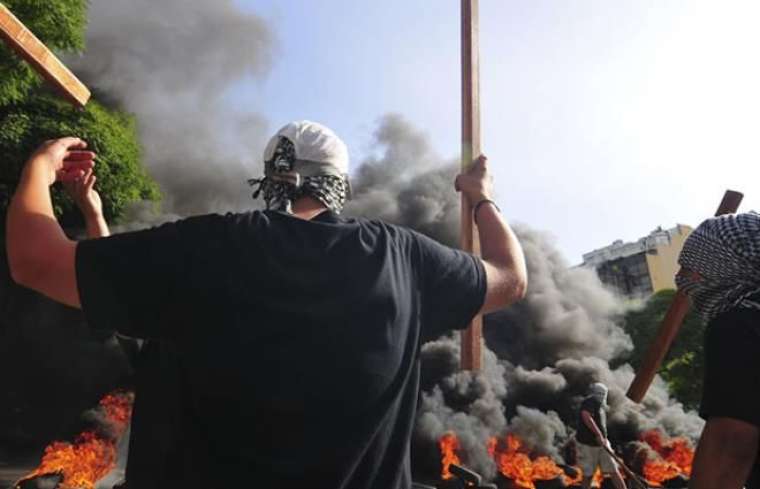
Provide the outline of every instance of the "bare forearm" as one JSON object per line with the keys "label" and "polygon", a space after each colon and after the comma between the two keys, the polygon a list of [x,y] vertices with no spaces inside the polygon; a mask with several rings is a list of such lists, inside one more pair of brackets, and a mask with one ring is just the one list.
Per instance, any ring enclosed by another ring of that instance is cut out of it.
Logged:
{"label": "bare forearm", "polygon": [[493,204],[486,203],[479,208],[477,218],[477,225],[480,241],[481,255],[484,260],[501,267],[514,269],[525,277],[525,263],[522,248],[514,233]]}
{"label": "bare forearm", "polygon": [[458,176],[455,182],[455,188],[463,193],[468,202],[474,206],[474,216],[478,229],[483,264],[485,269],[487,286],[483,305],[480,310],[481,314],[492,312],[522,299],[525,295],[527,287],[527,271],[522,249],[514,233],[502,218],[495,205],[490,201],[491,190],[490,179],[487,169],[487,158],[481,154],[470,168]]}
{"label": "bare forearm", "polygon": [[477,225],[482,259],[503,275],[501,283],[505,294],[516,300],[524,296],[527,280],[527,272],[525,260],[522,248],[514,232],[502,217],[500,213],[493,204],[485,203],[479,208],[477,214]]}
{"label": "bare forearm", "polygon": [[760,430],[753,424],[730,418],[712,417],[709,418],[701,436],[694,458],[694,469],[692,473],[689,488],[694,489],[713,489],[717,487],[724,489],[739,489],[743,487],[757,459],[760,436]]}
{"label": "bare forearm", "polygon": [[107,223],[105,219],[102,215],[86,217],[86,225],[87,237],[90,239],[100,238],[110,236],[110,231]]}
{"label": "bare forearm", "polygon": [[32,160],[25,167],[23,171],[17,188],[12,201],[11,207],[15,210],[15,214],[23,212],[32,212],[38,214],[42,214],[54,218],[53,208],[49,190],[50,170],[39,160]]}
{"label": "bare forearm", "polygon": [[50,179],[49,168],[32,160],[24,170],[22,177],[8,211],[6,232],[8,261],[11,275],[16,282],[71,306],[79,307],[79,301],[74,272],[75,243],[66,236],[55,217],[49,191]]}
{"label": "bare forearm", "polygon": [[49,189],[49,169],[35,161],[31,161],[25,168],[9,209],[7,219],[7,251],[11,272],[14,276],[24,278],[33,274],[35,268],[40,266],[38,258],[41,254],[45,244],[51,241],[67,240],[54,215]]}
{"label": "bare forearm", "polygon": [[67,137],[44,142],[30,158],[25,167],[8,211],[6,230],[6,248],[11,275],[15,281],[60,302],[76,307],[80,305],[76,277],[76,243],[66,237],[54,214],[49,188],[55,181],[69,182],[80,178],[94,167],[95,152],[86,151],[86,142],[78,138]]}

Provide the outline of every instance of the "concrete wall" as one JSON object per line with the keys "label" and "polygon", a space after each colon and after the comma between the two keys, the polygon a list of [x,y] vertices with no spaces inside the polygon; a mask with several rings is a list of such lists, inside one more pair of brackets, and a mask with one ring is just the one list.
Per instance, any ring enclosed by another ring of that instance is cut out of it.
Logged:
{"label": "concrete wall", "polygon": [[664,289],[675,289],[675,284],[674,277],[679,269],[678,261],[678,257],[683,246],[684,242],[693,229],[686,225],[679,224],[671,234],[671,238],[670,243],[659,245],[653,250],[647,252],[646,258],[652,283],[652,288],[654,292]]}

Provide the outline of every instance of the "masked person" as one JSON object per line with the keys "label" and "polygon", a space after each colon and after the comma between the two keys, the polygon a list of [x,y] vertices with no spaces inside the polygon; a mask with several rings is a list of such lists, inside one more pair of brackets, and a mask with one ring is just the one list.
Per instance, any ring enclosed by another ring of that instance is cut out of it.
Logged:
{"label": "masked person", "polygon": [[11,273],[16,281],[69,305],[82,308],[91,325],[107,322],[125,335],[164,341],[177,347],[183,411],[179,420],[182,452],[174,462],[181,467],[161,487],[204,488],[254,487],[279,488],[410,488],[410,446],[418,395],[420,338],[465,327],[474,315],[499,309],[524,297],[527,278],[521,246],[490,197],[490,178],[484,156],[456,180],[456,186],[472,204],[480,238],[482,259],[444,246],[413,231],[378,221],[343,218],[340,213],[347,196],[348,150],[341,140],[328,128],[305,120],[285,125],[265,148],[265,178],[253,182],[266,201],[267,211],[193,217],[153,229],[76,243],[64,236],[54,216],[48,187],[56,180],[73,180],[94,165],[94,156],[78,138],[47,142],[29,159],[8,212],[7,247]]}
{"label": "masked person", "polygon": [[680,270],[676,277],[676,284],[690,299],[694,309],[707,325],[705,336],[705,371],[700,415],[707,421],[696,451],[690,485],[691,489],[737,489],[744,486],[758,457],[758,440],[760,432],[760,365],[757,360],[760,349],[760,216],[756,212],[711,218],[705,221],[692,232],[685,242],[679,257]]}
{"label": "masked person", "polygon": [[599,468],[604,476],[610,477],[617,489],[627,489],[616,462],[606,449],[612,450],[607,437],[606,414],[605,409],[607,405],[608,388],[603,383],[593,383],[589,389],[589,394],[583,401],[579,410],[578,429],[576,435],[576,445],[578,461],[583,473],[583,489],[590,489],[595,471]]}

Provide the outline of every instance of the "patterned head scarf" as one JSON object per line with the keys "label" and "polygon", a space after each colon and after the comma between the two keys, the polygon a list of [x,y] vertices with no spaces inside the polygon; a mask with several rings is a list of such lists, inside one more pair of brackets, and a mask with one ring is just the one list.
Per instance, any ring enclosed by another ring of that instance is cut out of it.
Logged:
{"label": "patterned head scarf", "polygon": [[608,389],[606,385],[598,382],[591,385],[589,389],[589,397],[593,398],[599,402],[600,404],[605,405],[607,401]]}
{"label": "patterned head scarf", "polygon": [[719,314],[736,307],[760,309],[760,304],[750,297],[760,292],[760,214],[750,213],[726,215],[706,220],[695,229],[687,239],[678,259],[682,269],[676,277],[677,287],[689,296],[695,309],[703,320],[708,322]]}
{"label": "patterned head scarf", "polygon": [[292,203],[302,196],[310,196],[318,200],[335,213],[340,213],[350,192],[348,177],[348,153],[346,145],[328,127],[309,121],[297,121],[286,125],[275,134],[269,142],[264,153],[265,177],[248,180],[249,184],[256,187],[252,198],[256,199],[262,193],[267,209],[292,213]]}

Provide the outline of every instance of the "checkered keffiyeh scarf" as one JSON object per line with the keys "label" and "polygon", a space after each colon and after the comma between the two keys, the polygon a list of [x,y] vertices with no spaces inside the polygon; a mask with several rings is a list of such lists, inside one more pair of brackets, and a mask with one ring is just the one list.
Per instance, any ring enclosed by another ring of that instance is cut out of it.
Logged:
{"label": "checkered keffiyeh scarf", "polygon": [[346,178],[330,175],[319,175],[303,177],[293,170],[296,162],[295,147],[292,140],[281,136],[271,159],[265,162],[265,177],[260,179],[251,179],[247,182],[256,188],[252,196],[255,200],[262,193],[267,209],[292,213],[292,205],[294,201],[303,196],[310,196],[318,200],[335,213],[341,213],[348,194],[348,183]]}
{"label": "checkered keffiyeh scarf", "polygon": [[[695,309],[703,320],[708,322],[721,313],[736,307],[760,309],[760,303],[749,298],[760,292],[760,213],[750,213],[727,215],[709,219],[696,228],[685,242],[679,258],[679,263],[686,273],[679,273],[676,277],[676,286],[690,297]],[[689,271],[698,273],[700,277],[692,277]]]}

